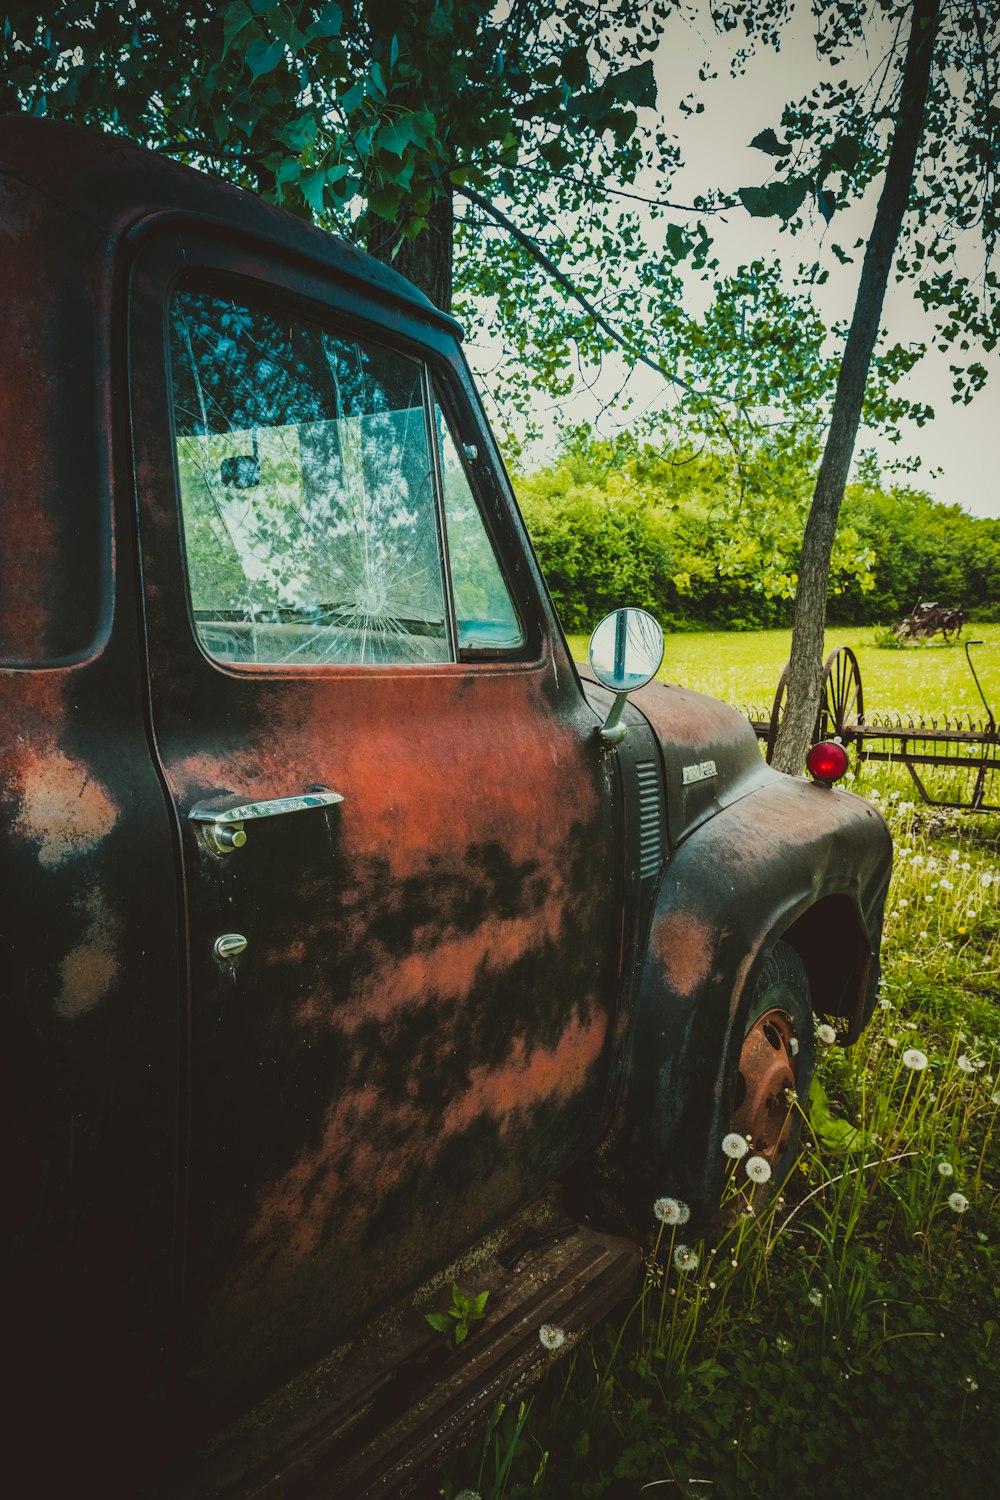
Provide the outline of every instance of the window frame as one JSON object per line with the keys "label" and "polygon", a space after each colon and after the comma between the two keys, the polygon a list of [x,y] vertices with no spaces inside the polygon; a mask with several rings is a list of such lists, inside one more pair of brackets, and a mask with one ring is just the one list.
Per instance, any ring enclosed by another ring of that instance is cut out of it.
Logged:
{"label": "window frame", "polygon": [[[462,662],[521,660],[529,642],[528,627],[503,561],[502,552],[495,534],[490,509],[484,504],[481,487],[466,451],[466,443],[461,434],[460,425],[441,386],[428,368],[427,372],[430,386],[428,412],[435,458],[440,509],[446,548],[448,543],[448,521],[445,497],[444,467],[434,414],[435,407],[439,407],[448,431],[500,576],[522,635],[521,641],[511,646],[461,648],[459,641],[459,625],[454,596],[454,582],[448,552],[448,586],[454,625],[456,660]],[[478,456],[476,462],[482,463],[481,445],[480,441],[476,446]]]}
{"label": "window frame", "polygon": [[[173,491],[177,508],[177,538],[187,626],[199,654],[216,670],[245,677],[261,673],[293,676],[353,672],[445,672],[465,667],[537,667],[550,653],[553,636],[543,601],[527,569],[515,565],[531,547],[512,513],[509,501],[487,461],[489,431],[476,406],[468,376],[450,350],[454,336],[440,333],[429,317],[424,326],[419,305],[406,317],[366,294],[367,288],[352,283],[324,284],[316,275],[326,268],[309,266],[305,278],[270,258],[267,244],[242,260],[256,262],[251,270],[234,262],[225,245],[207,237],[193,242],[175,237],[174,268],[161,278],[164,380],[167,405],[164,415],[171,451]],[[193,612],[176,446],[177,434],[170,336],[171,311],[176,294],[185,291],[224,296],[271,315],[298,317],[342,340],[355,338],[418,364],[435,491],[435,517],[442,564],[449,659],[434,662],[384,662],[242,663],[212,655],[201,641]],[[524,640],[518,646],[460,649],[444,500],[443,468],[434,418],[435,402],[441,409]],[[480,457],[470,462],[465,443],[474,442]],[[404,325],[417,323],[416,333]]]}

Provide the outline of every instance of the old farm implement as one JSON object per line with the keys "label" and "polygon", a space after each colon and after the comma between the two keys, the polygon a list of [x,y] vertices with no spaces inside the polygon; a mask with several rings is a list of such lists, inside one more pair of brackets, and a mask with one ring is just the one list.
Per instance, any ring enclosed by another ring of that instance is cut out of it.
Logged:
{"label": "old farm implement", "polygon": [[[930,805],[979,811],[1000,811],[1000,734],[971,659],[970,648],[983,642],[965,642],[966,659],[986,715],[978,720],[971,714],[925,718],[893,713],[865,714],[860,667],[853,651],[845,646],[832,651],[825,664],[813,740],[837,738],[861,761],[890,762],[905,766],[921,798]],[[779,680],[770,715],[767,719],[751,708],[746,711],[758,738],[766,743],[766,759],[771,760],[787,689],[787,665]]]}

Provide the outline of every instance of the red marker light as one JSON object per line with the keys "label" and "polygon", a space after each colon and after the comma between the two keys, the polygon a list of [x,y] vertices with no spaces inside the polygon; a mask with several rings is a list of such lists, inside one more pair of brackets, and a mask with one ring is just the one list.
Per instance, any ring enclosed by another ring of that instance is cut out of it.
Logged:
{"label": "red marker light", "polygon": [[849,761],[847,752],[842,744],[836,741],[822,741],[812,746],[806,758],[806,767],[810,774],[816,781],[828,786],[840,779],[848,769]]}

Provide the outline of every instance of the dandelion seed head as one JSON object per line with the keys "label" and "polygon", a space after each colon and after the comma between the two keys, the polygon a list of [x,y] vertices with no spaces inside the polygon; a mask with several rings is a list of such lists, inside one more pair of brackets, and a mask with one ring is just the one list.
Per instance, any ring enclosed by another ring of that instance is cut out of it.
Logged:
{"label": "dandelion seed head", "polygon": [[783,1335],[778,1335],[775,1340],[775,1347],[780,1354],[784,1355],[790,1352],[792,1348],[792,1344],[790,1339]]}
{"label": "dandelion seed head", "polygon": [[564,1346],[566,1342],[566,1333],[556,1325],[544,1324],[539,1327],[539,1340],[544,1348],[551,1352],[555,1352]]}
{"label": "dandelion seed head", "polygon": [[996,1091],[991,1095],[990,1102],[995,1105],[1000,1105],[1000,1091]]}
{"label": "dandelion seed head", "polygon": [[892,1004],[890,1000],[884,997],[881,997],[878,1002],[878,1007],[886,1012],[892,1008]]}
{"label": "dandelion seed head", "polygon": [[904,1065],[914,1071],[919,1072],[927,1068],[928,1064],[928,1059],[925,1053],[916,1048],[906,1049],[902,1055],[902,1060]]}
{"label": "dandelion seed head", "polygon": [[816,1034],[818,1040],[827,1045],[832,1045],[836,1040],[836,1033],[834,1028],[827,1023],[823,1023],[817,1027]]}
{"label": "dandelion seed head", "polygon": [[673,1257],[676,1268],[683,1273],[687,1273],[693,1271],[697,1268],[699,1260],[698,1252],[691,1247],[684,1245],[679,1245],[675,1248]]}
{"label": "dandelion seed head", "polygon": [[977,1392],[979,1388],[978,1383],[971,1375],[964,1378],[962,1384],[965,1390],[971,1393]]}
{"label": "dandelion seed head", "polygon": [[904,898],[899,900],[898,905],[901,908],[907,908],[909,904],[908,899]]}
{"label": "dandelion seed head", "polygon": [[956,1065],[959,1070],[966,1073],[972,1073],[976,1071],[976,1064],[965,1054],[960,1054],[956,1060]]}
{"label": "dandelion seed head", "polygon": [[750,1157],[746,1164],[745,1170],[751,1181],[760,1184],[765,1183],[771,1179],[772,1171],[770,1164],[764,1157],[757,1155]]}
{"label": "dandelion seed head", "polygon": [[948,1199],[948,1203],[955,1213],[960,1214],[964,1213],[969,1207],[969,1201],[964,1195],[959,1192],[953,1192]]}
{"label": "dandelion seed head", "polygon": [[746,1137],[736,1132],[730,1132],[722,1139],[722,1150],[725,1155],[735,1160],[739,1159],[746,1155],[749,1148]]}
{"label": "dandelion seed head", "polygon": [[952,1166],[948,1161],[942,1160],[937,1164],[937,1171],[942,1177],[949,1178],[954,1175],[954,1170]]}
{"label": "dandelion seed head", "polygon": [[653,1207],[654,1216],[665,1225],[675,1226],[684,1224],[690,1219],[690,1208],[680,1200],[672,1197],[662,1197],[655,1201]]}
{"label": "dandelion seed head", "polygon": [[807,1295],[807,1299],[811,1305],[818,1308],[823,1306],[824,1298],[822,1291],[817,1288],[811,1288]]}
{"label": "dandelion seed head", "polygon": [[898,1041],[896,1037],[891,1037],[887,1039],[887,1046],[892,1049],[895,1049],[898,1045]]}

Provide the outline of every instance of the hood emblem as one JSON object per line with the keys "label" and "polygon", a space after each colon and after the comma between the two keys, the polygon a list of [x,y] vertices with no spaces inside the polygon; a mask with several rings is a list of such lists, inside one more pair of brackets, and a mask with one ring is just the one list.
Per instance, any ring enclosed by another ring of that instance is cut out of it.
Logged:
{"label": "hood emblem", "polygon": [[716,776],[717,772],[716,762],[712,759],[682,767],[682,785],[687,786]]}

